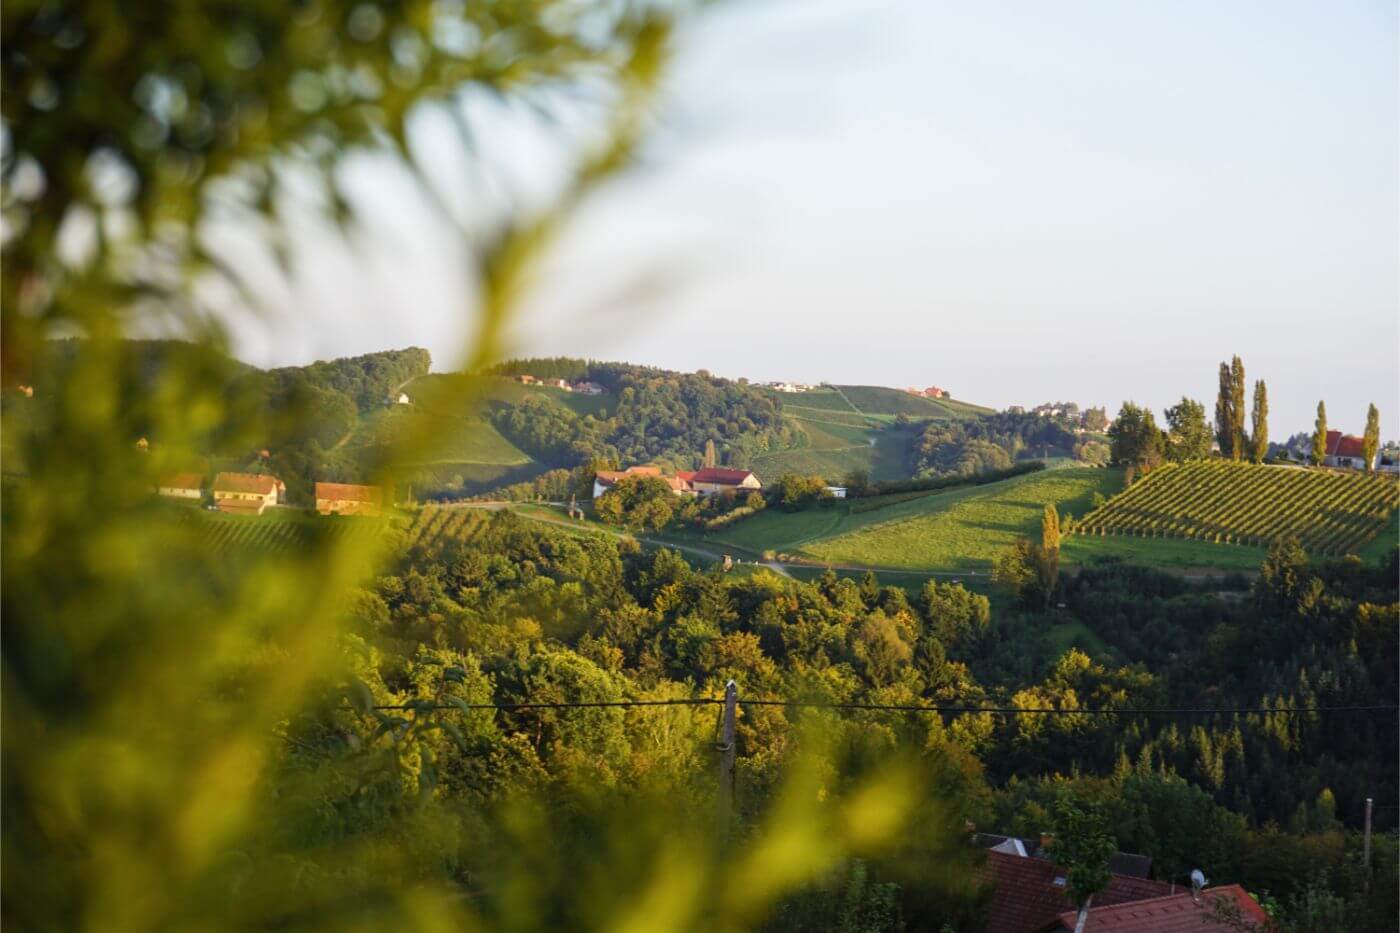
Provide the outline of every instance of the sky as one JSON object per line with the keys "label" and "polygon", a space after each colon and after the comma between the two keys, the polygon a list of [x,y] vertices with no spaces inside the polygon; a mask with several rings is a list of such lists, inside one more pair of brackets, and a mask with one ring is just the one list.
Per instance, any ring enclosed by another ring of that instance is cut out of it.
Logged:
{"label": "sky", "polygon": [[[584,205],[545,261],[512,332],[512,354],[589,356],[762,380],[944,386],[956,397],[996,407],[1059,400],[1116,408],[1125,398],[1161,410],[1185,394],[1212,405],[1219,362],[1239,353],[1249,378],[1268,381],[1273,438],[1310,430],[1318,399],[1326,399],[1331,426],[1359,434],[1369,401],[1381,406],[1385,437],[1400,437],[1400,30],[1395,3],[1185,2],[1168,4],[821,0],[766,0],[717,6],[683,35],[644,164]],[[299,275],[274,301],[289,313],[235,326],[235,351],[257,364],[288,364],[408,345],[427,346],[440,370],[457,366],[471,319],[471,291],[459,241],[423,192],[390,167],[367,159],[347,172],[374,222],[371,235],[349,247],[305,219],[298,235]],[[550,190],[551,155],[520,119],[483,112],[485,163],[495,157],[526,198]],[[489,200],[460,182],[472,169],[428,116],[418,138],[451,213],[466,221]]]}

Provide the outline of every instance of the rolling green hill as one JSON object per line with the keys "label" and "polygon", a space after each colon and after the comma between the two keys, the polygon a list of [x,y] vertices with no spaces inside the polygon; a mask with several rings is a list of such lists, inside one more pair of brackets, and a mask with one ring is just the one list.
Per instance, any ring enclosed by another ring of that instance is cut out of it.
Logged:
{"label": "rolling green hill", "polygon": [[1309,551],[1329,556],[1361,552],[1390,523],[1400,501],[1400,488],[1393,479],[1368,475],[1219,461],[1162,466],[1085,517],[1077,534],[1089,538],[1102,536],[1181,539],[1263,547],[1280,536],[1295,535]]}

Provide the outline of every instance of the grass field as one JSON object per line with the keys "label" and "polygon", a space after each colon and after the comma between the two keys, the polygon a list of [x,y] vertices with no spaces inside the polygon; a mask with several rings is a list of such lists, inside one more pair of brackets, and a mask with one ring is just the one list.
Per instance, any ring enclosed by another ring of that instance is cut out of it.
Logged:
{"label": "grass field", "polygon": [[[904,502],[877,511],[847,516],[832,532],[784,544],[804,556],[821,561],[898,568],[961,571],[988,571],[997,555],[1018,538],[1037,533],[1045,504],[1055,504],[1060,511],[1081,514],[1087,510],[1094,492],[1107,496],[1122,487],[1122,472],[1115,470],[1068,468],[1040,472],[989,485],[954,490]],[[745,522],[733,529],[742,533]]]}
{"label": "grass field", "polygon": [[899,389],[877,386],[833,386],[834,390],[856,410],[866,415],[890,417],[903,413],[916,418],[957,419],[992,413],[991,409],[951,400],[937,400],[911,394]]}
{"label": "grass field", "polygon": [[1349,473],[1215,461],[1161,467],[1083,518],[1080,535],[1125,537],[1151,540],[1170,539],[1265,547],[1280,536],[1295,535],[1310,552],[1332,556],[1362,552],[1391,524],[1400,500],[1400,488],[1393,479]]}

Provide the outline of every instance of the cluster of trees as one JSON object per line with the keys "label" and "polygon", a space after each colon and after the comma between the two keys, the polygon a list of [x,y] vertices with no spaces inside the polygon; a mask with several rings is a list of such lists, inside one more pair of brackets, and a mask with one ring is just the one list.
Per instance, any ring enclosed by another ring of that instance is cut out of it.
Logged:
{"label": "cluster of trees", "polygon": [[[1237,355],[1229,362],[1221,362],[1213,426],[1207,421],[1204,405],[1183,395],[1179,403],[1166,410],[1167,429],[1160,429],[1151,410],[1125,401],[1109,431],[1112,460],[1144,473],[1164,461],[1181,462],[1210,457],[1214,441],[1222,458],[1263,462],[1278,445],[1270,446],[1268,427],[1268,398],[1265,380],[1255,380],[1248,431],[1246,427],[1246,378],[1242,360]],[[1319,402],[1314,433],[1291,437],[1282,448],[1285,452],[1302,452],[1305,442],[1313,463],[1321,464],[1326,454],[1327,416],[1324,402]],[[1368,471],[1372,468],[1380,443],[1379,412],[1373,403],[1368,410],[1362,445]]]}
{"label": "cluster of trees", "polygon": [[[1152,855],[1163,879],[1199,866],[1216,882],[1239,881],[1282,899],[1327,896],[1352,929],[1386,929],[1396,902],[1387,880],[1365,898],[1356,859],[1362,798],[1393,799],[1397,791],[1397,739],[1392,715],[1296,715],[1291,708],[1389,703],[1397,689],[1397,556],[1378,567],[1351,561],[1314,565],[1296,546],[1276,545],[1253,588],[1243,581],[1198,583],[1140,568],[1111,563],[1062,578],[1054,562],[1058,518],[1048,511],[1033,573],[1037,599],[993,613],[989,599],[957,583],[929,581],[914,592],[828,573],[809,583],[763,574],[738,579],[695,569],[673,551],[646,552],[622,540],[565,535],[506,513],[480,517],[475,533],[431,553],[412,550],[356,602],[352,657],[356,675],[381,704],[433,697],[444,665],[463,671],[465,702],[507,702],[713,695],[732,677],[746,698],[1060,709],[1065,715],[1010,717],[973,713],[944,716],[867,712],[823,714],[823,731],[863,745],[924,749],[938,802],[952,822],[1032,835],[1068,819],[1064,796],[1103,815],[1116,848]],[[521,786],[548,786],[562,799],[659,775],[681,787],[691,772],[706,773],[714,716],[668,711],[529,709],[462,717],[466,750],[444,735],[431,740],[438,798],[479,801],[509,795]],[[774,706],[745,706],[738,727],[739,813],[757,814],[795,750],[801,713]],[[843,883],[862,872],[860,908],[918,924],[935,917],[975,928],[976,903],[943,903],[929,914],[930,882],[877,860],[837,871]],[[355,730],[354,715],[328,706],[321,726],[295,725],[286,751],[289,773],[304,756],[328,754],[314,740],[319,730]],[[1077,715],[1076,709],[1137,706],[1243,707],[1267,712],[1190,718]],[[836,880],[785,902],[770,919],[778,930],[810,921],[812,904],[842,889]],[[1094,634],[1094,653],[1051,648],[1051,622],[1076,622]],[[339,806],[326,806],[318,820],[347,820]],[[1221,588],[1249,592],[1222,600]],[[1064,606],[1046,609],[1047,591]]]}
{"label": "cluster of trees", "polygon": [[579,414],[547,398],[529,398],[516,405],[499,405],[491,416],[494,424],[506,436],[533,457],[554,467],[571,467],[595,458],[627,463],[664,461],[685,469],[701,465],[704,450],[716,461],[721,453],[729,465],[741,465],[752,453],[797,444],[801,430],[783,422],[779,401],[755,386],[710,376],[707,372],[678,373],[626,364],[562,360],[548,361],[524,360],[510,364],[500,372],[569,372],[569,378],[586,378],[602,385],[617,397],[616,409],[603,419]]}
{"label": "cluster of trees", "polygon": [[1101,442],[1078,435],[1069,421],[1029,413],[1001,412],[972,419],[949,422],[930,422],[912,438],[908,454],[910,471],[917,477],[968,475],[1008,468],[1022,456],[1073,456],[1081,460],[1096,461],[1106,453]]}

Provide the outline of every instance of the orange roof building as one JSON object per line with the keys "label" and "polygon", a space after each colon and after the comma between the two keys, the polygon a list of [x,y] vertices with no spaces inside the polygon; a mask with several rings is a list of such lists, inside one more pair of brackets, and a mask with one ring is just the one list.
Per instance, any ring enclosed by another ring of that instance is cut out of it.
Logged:
{"label": "orange roof building", "polygon": [[256,474],[233,472],[222,472],[216,475],[212,488],[216,504],[220,511],[243,514],[261,514],[267,505],[276,505],[285,495],[285,484],[276,477],[266,474]]}
{"label": "orange roof building", "polygon": [[374,486],[352,484],[316,482],[315,487],[316,510],[322,515],[339,514],[370,514],[379,512],[383,503],[382,489]]}

